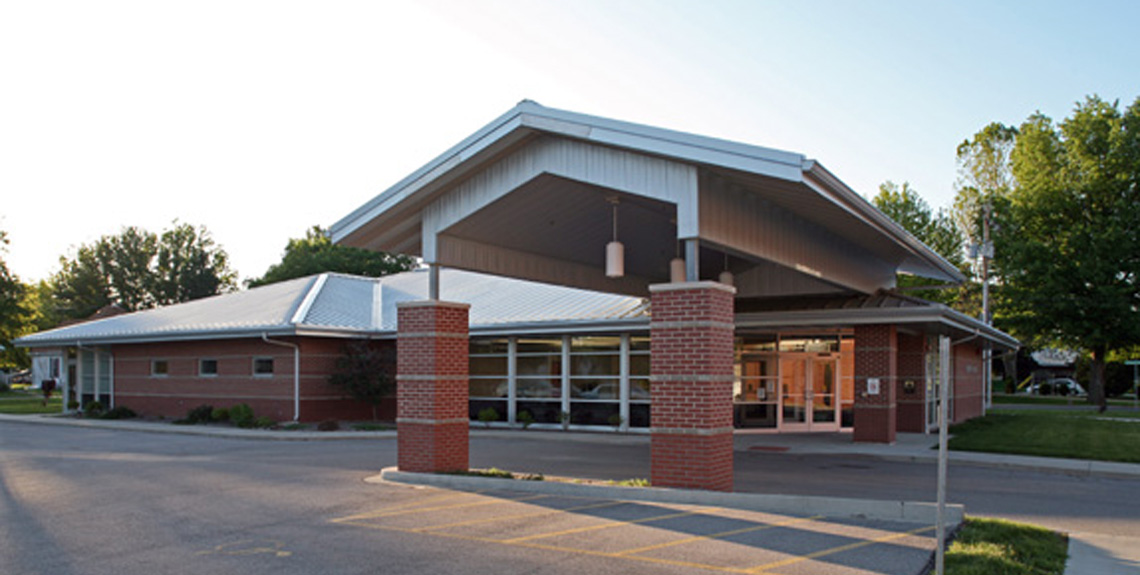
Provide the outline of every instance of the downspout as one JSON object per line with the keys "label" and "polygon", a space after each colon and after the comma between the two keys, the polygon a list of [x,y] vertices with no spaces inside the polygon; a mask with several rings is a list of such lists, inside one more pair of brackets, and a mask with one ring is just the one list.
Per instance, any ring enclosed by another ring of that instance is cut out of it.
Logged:
{"label": "downspout", "polygon": [[298,423],[300,414],[300,402],[299,394],[300,374],[299,370],[300,362],[300,352],[298,344],[269,339],[268,334],[263,331],[262,338],[266,343],[292,348],[294,360],[294,410],[293,421]]}

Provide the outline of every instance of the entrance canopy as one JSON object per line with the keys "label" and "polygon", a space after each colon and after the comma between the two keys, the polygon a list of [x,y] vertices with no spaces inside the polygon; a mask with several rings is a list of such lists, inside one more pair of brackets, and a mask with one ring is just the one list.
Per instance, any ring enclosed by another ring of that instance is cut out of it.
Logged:
{"label": "entrance canopy", "polygon": [[[819,294],[870,294],[893,287],[897,271],[949,282],[964,281],[958,270],[872,206],[816,162],[797,154],[552,109],[525,101],[333,225],[330,230],[333,241],[344,245],[421,256],[427,263],[594,290],[645,296],[649,285],[670,282],[670,260],[682,254],[688,265],[687,281],[716,278],[726,268],[733,273],[739,298]],[[613,239],[625,245],[625,274],[618,279],[605,276],[605,245]]]}

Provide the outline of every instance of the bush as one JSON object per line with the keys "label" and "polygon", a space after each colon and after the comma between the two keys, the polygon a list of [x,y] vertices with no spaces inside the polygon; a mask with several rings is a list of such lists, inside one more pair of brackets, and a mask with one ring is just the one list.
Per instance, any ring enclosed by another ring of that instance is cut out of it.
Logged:
{"label": "bush", "polygon": [[84,405],[83,412],[86,417],[99,417],[105,409],[99,401],[92,401]]}
{"label": "bush", "polygon": [[253,421],[253,426],[257,428],[264,429],[270,428],[276,425],[275,421],[267,416],[259,416]]}
{"label": "bush", "polygon": [[229,410],[229,416],[231,423],[240,428],[250,428],[254,426],[255,418],[252,408],[246,404],[242,403],[232,407]]}
{"label": "bush", "polygon": [[217,422],[224,422],[229,421],[230,417],[229,409],[225,408],[216,408],[211,411],[210,418],[211,420]]}
{"label": "bush", "polygon": [[522,425],[523,429],[527,429],[531,424],[535,423],[535,418],[529,411],[523,410],[517,414],[517,418],[518,422]]}
{"label": "bush", "polygon": [[137,414],[129,408],[124,406],[118,406],[111,409],[101,416],[101,419],[110,420],[125,419],[129,419],[137,417]]}
{"label": "bush", "polygon": [[67,409],[73,411],[74,411],[78,409],[80,404],[77,400],[70,400],[67,404]]}
{"label": "bush", "polygon": [[0,383],[0,393],[6,393],[10,391],[11,389],[8,384],[4,383]]}
{"label": "bush", "polygon": [[613,413],[608,418],[608,423],[616,429],[614,430],[620,430],[621,426],[625,423],[625,418],[617,413]]}
{"label": "bush", "polygon": [[489,407],[479,411],[477,415],[479,421],[483,423],[487,427],[489,427],[491,422],[499,420],[499,414],[495,408]]}
{"label": "bush", "polygon": [[335,420],[329,419],[320,422],[317,426],[317,431],[336,431],[340,429],[339,421]]}
{"label": "bush", "polygon": [[212,419],[212,415],[214,408],[210,405],[201,405],[188,411],[185,421],[189,424],[209,423]]}
{"label": "bush", "polygon": [[1038,387],[1038,394],[1042,396],[1048,396],[1053,394],[1053,385],[1048,382],[1042,382]]}

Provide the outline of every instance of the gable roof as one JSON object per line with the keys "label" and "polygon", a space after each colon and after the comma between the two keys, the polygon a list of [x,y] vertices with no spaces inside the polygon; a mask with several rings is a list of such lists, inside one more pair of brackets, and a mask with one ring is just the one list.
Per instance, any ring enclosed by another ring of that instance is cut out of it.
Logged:
{"label": "gable roof", "polygon": [[[14,343],[23,347],[125,343],[270,336],[311,335],[330,337],[354,337],[394,335],[396,328],[396,303],[427,299],[427,270],[417,270],[379,278],[369,278],[333,273],[322,274],[150,310],[146,310],[41,332],[20,338]],[[554,325],[562,332],[575,326],[598,328],[613,324],[622,325],[648,319],[648,302],[643,299],[529,282],[446,268],[441,277],[442,296],[445,300],[472,304],[470,320],[472,332],[526,329],[539,332]]]}

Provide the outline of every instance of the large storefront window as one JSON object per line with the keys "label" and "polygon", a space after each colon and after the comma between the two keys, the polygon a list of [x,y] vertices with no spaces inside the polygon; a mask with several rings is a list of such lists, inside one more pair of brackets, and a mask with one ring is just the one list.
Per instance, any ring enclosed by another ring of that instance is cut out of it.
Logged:
{"label": "large storefront window", "polygon": [[621,397],[621,336],[583,336],[570,338],[570,404],[571,423],[581,425],[620,425],[622,416],[619,401]]}

